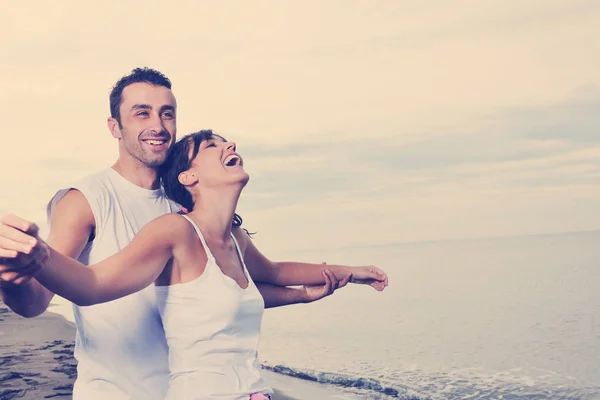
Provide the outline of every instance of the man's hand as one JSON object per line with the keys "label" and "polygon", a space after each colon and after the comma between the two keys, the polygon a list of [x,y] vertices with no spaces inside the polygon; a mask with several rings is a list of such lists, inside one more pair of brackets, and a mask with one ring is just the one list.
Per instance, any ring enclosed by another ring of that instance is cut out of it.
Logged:
{"label": "man's hand", "polygon": [[351,270],[352,274],[351,283],[360,284],[366,284],[371,286],[378,291],[384,290],[388,285],[388,278],[386,273],[382,270],[376,267],[372,266],[367,266],[363,267],[352,267]]}
{"label": "man's hand", "polygon": [[35,224],[13,215],[5,215],[0,220],[0,287],[10,287],[16,285],[20,285],[28,281],[42,268],[48,257],[49,253],[47,246],[38,236],[38,228]]}
{"label": "man's hand", "polygon": [[325,280],[325,284],[321,285],[305,285],[303,288],[305,292],[304,294],[305,298],[305,302],[309,303],[314,301],[319,300],[330,295],[334,293],[334,291],[345,286],[348,283],[352,276],[352,274],[346,275],[343,279],[339,280],[336,277],[332,272],[327,269],[323,271],[323,275]]}

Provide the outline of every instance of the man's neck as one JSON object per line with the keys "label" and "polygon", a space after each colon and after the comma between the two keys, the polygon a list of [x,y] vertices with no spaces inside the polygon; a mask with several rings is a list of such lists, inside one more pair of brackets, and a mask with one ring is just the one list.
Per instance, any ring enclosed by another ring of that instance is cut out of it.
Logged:
{"label": "man's neck", "polygon": [[160,181],[159,183],[157,168],[149,167],[140,163],[129,162],[120,158],[112,167],[114,170],[130,182],[142,188],[149,190],[157,190],[160,186]]}

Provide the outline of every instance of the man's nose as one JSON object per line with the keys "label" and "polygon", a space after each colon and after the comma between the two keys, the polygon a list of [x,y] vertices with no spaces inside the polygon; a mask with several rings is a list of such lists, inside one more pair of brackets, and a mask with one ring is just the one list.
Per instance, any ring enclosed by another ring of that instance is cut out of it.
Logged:
{"label": "man's nose", "polygon": [[157,134],[165,130],[164,127],[164,122],[160,115],[156,114],[152,114],[149,127],[148,130],[155,134]]}

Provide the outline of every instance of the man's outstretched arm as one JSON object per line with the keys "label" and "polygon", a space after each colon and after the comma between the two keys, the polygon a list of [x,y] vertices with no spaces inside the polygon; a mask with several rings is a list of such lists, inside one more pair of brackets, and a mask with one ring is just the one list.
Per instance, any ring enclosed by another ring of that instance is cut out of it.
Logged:
{"label": "man's outstretched arm", "polygon": [[[89,204],[81,192],[71,189],[57,204],[54,209],[50,221],[50,231],[46,242],[60,253],[75,259],[79,257],[85,246],[95,226],[95,221]],[[15,260],[7,260],[0,262],[0,299],[14,312],[24,317],[34,317],[43,313],[47,308],[54,294],[43,286],[32,277],[39,270],[34,262],[26,267],[23,265],[29,262],[26,257],[20,257]],[[37,229],[35,226],[25,227],[24,231],[29,231]],[[0,221],[0,229],[4,229],[4,223]],[[11,218],[11,216],[6,216],[2,218]]]}
{"label": "man's outstretched arm", "polygon": [[341,280],[338,280],[334,274],[328,270],[324,270],[324,276],[325,284],[321,285],[309,285],[297,288],[277,286],[265,283],[255,283],[263,298],[265,303],[265,308],[271,308],[293,304],[308,303],[318,300],[330,295],[336,290],[345,286],[351,277],[349,274]]}

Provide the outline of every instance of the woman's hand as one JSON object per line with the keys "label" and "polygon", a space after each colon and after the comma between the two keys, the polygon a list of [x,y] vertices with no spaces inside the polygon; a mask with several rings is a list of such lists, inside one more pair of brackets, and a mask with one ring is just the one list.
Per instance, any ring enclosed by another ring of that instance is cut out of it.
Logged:
{"label": "woman's hand", "polygon": [[38,228],[35,224],[14,215],[9,214],[4,216],[0,219],[0,284],[5,285],[17,284],[22,284],[30,279],[43,268],[49,257],[50,252],[48,247],[45,242],[38,237]]}
{"label": "woman's hand", "polygon": [[350,267],[350,271],[352,276],[349,282],[357,284],[365,284],[370,286],[374,288],[378,291],[384,290],[388,285],[388,278],[386,273],[382,270],[374,266],[364,266],[360,267]]}

